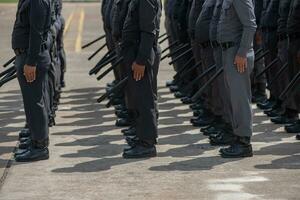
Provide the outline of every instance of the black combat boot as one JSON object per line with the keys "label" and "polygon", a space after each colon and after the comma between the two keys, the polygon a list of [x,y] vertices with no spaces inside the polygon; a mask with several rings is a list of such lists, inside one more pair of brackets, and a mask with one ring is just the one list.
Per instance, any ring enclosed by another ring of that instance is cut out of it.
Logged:
{"label": "black combat boot", "polygon": [[174,93],[174,97],[177,98],[182,98],[186,97],[186,94],[183,93],[179,91],[178,91]]}
{"label": "black combat boot", "polygon": [[141,158],[145,158],[156,157],[157,155],[156,148],[154,143],[153,143],[146,142],[144,141],[139,140],[135,142],[135,143],[131,148],[124,150],[123,154],[123,158],[128,159]]}
{"label": "black combat boot", "polygon": [[176,84],[174,80],[171,80],[166,82],[166,87],[174,86]]}
{"label": "black combat boot", "polygon": [[124,136],[136,136],[136,128],[133,126],[131,126],[131,127],[127,129],[123,129],[122,132]]}
{"label": "black combat boot", "polygon": [[297,121],[290,125],[286,125],[285,128],[285,130],[289,133],[300,133],[300,120],[297,120]]}
{"label": "black combat boot", "polygon": [[237,138],[233,133],[232,131],[220,130],[218,134],[211,134],[209,138],[210,139],[210,143],[213,147],[214,146],[231,145],[237,142]]}
{"label": "black combat boot", "polygon": [[292,124],[296,122],[299,118],[298,117],[298,112],[294,110],[290,109],[286,109],[285,113],[279,116],[271,118],[271,121],[276,124]]}
{"label": "black combat boot", "polygon": [[120,110],[122,111],[117,111],[115,112],[117,117],[120,118],[128,118],[129,116],[129,114],[127,110]]}
{"label": "black combat boot", "polygon": [[15,160],[18,162],[29,162],[33,161],[44,160],[49,159],[49,152],[48,147],[49,141],[50,140],[47,139],[38,141],[33,140],[31,146],[24,153],[15,155]]}
{"label": "black combat boot", "polygon": [[19,139],[23,138],[27,138],[30,137],[30,133],[29,128],[24,128],[20,131],[19,135]]}
{"label": "black combat boot", "polygon": [[179,87],[176,85],[171,86],[168,88],[171,90],[169,91],[173,93],[179,91]]}
{"label": "black combat boot", "polygon": [[21,140],[18,146],[18,149],[28,149],[31,145],[31,139],[30,138],[26,140],[23,139],[22,142]]}
{"label": "black combat boot", "polygon": [[257,107],[263,110],[267,110],[272,108],[272,107],[276,105],[276,100],[275,102],[274,98],[270,98],[264,102],[261,102],[257,103]]}
{"label": "black combat boot", "polygon": [[250,142],[250,137],[237,137],[237,141],[233,144],[226,148],[224,148],[220,149],[221,156],[224,158],[237,158],[248,157],[252,157],[253,155],[252,146]]}
{"label": "black combat boot", "polygon": [[189,104],[193,103],[192,99],[189,97],[185,97],[181,98],[182,103],[185,104]]}
{"label": "black combat boot", "polygon": [[116,120],[116,124],[114,124],[118,127],[122,127],[131,126],[133,124],[133,120],[129,118],[121,118]]}

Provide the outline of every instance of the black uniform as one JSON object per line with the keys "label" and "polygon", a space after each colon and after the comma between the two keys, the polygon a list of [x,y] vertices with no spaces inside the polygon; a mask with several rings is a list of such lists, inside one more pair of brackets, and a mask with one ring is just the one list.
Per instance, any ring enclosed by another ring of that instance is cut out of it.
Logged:
{"label": "black uniform", "polygon": [[[124,58],[124,62],[122,67],[126,69],[126,75],[129,79],[125,92],[128,109],[135,114],[136,128],[136,133],[139,139],[153,145],[156,143],[157,133],[157,122],[156,87],[156,77],[157,71],[155,63],[158,49],[158,45],[157,43],[159,32],[159,26],[161,11],[161,3],[157,0],[144,0],[146,1],[131,0],[126,18],[124,24],[122,32],[121,48],[121,54]],[[142,80],[138,81],[133,80],[132,65],[135,61],[138,64],[146,66],[145,74]]]}
{"label": "black uniform", "polygon": [[[290,11],[288,19],[287,28],[288,35],[289,39],[288,55],[289,65],[289,74],[290,80],[300,71],[300,67],[299,58],[298,59],[296,58],[300,56],[300,0],[292,0],[291,3]],[[292,98],[290,98],[288,107],[293,110],[297,110],[300,111],[300,96],[299,92],[295,92]]]}
{"label": "black uniform", "polygon": [[[18,78],[21,89],[26,117],[31,135],[31,139],[33,144],[33,148],[40,148],[44,149],[48,144],[48,134],[49,130],[48,125],[48,116],[46,107],[45,96],[48,72],[50,64],[50,57],[46,41],[47,41],[48,33],[50,26],[51,5],[49,0],[36,0],[32,1],[28,0],[19,1],[17,13],[12,35],[12,47],[16,54],[16,60],[15,65],[17,69]],[[25,78],[23,70],[25,65],[36,66],[36,80],[31,83],[28,83]],[[28,152],[15,159],[18,161],[23,161],[24,157],[26,161],[31,151]]]}

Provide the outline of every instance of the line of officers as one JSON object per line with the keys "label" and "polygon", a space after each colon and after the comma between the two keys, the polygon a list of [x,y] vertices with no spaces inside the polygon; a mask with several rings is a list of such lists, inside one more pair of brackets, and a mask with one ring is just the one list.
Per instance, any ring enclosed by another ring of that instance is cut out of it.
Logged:
{"label": "line of officers", "polygon": [[58,106],[62,87],[65,87],[64,76],[66,69],[66,62],[65,53],[63,45],[63,35],[65,23],[64,19],[61,14],[62,6],[62,0],[19,0],[17,10],[15,21],[12,34],[12,49],[14,50],[16,57],[14,65],[17,71],[17,76],[23,99],[26,120],[26,124],[19,134],[19,144],[15,154],[15,160],[19,162],[24,162],[48,159],[49,155],[48,147],[49,143],[49,127],[55,126],[55,114]]}
{"label": "line of officers", "polygon": [[[159,26],[158,19],[155,24],[156,31],[148,29],[151,25],[146,22],[151,10],[154,4],[152,0],[141,1],[131,0],[105,0],[102,5],[101,13],[103,18],[107,44],[110,51],[117,52],[117,58],[124,59],[114,72],[116,81],[107,85],[107,91],[113,90],[121,80],[129,79],[123,93],[119,91],[110,96],[110,100],[115,107],[118,118],[116,126],[130,126],[130,128],[122,130],[129,145],[124,151],[124,158],[151,157],[156,155],[157,121],[158,117],[157,104],[157,89],[156,80],[159,63],[162,53],[169,51],[162,59],[169,57],[176,73],[174,80],[166,82],[172,93],[185,104],[189,103],[195,117],[190,122],[195,126],[200,128],[204,135],[209,136],[210,144],[216,146],[227,146],[220,149],[221,157],[228,158],[253,156],[251,138],[253,133],[252,108],[251,104],[255,103],[271,117],[272,122],[279,124],[286,124],[286,131],[295,133],[299,131],[300,123],[298,117],[300,106],[299,92],[285,92],[291,89],[289,85],[299,71],[300,41],[300,0],[266,0],[262,1],[246,0],[164,0],[165,22],[167,36],[161,42],[168,40],[169,46],[161,52],[157,40]],[[145,63],[136,60],[150,51],[145,49],[153,40],[150,35],[155,38],[152,62],[148,67]],[[136,75],[135,64],[146,66],[144,76]],[[139,33],[130,35],[136,27],[130,25],[138,22]],[[145,5],[148,9],[144,10],[141,2],[152,2],[151,6]],[[128,38],[132,39],[131,45],[127,45]],[[270,94],[266,93],[267,86]],[[160,11],[155,14],[160,16]]]}
{"label": "line of officers", "polygon": [[[223,147],[220,151],[222,157],[247,157],[253,155],[251,146],[252,126],[252,114],[251,103],[256,103],[271,119],[276,124],[283,124],[288,133],[300,133],[299,113],[300,109],[299,73],[300,69],[300,0],[184,0],[166,0],[165,5],[166,20],[165,24],[169,38],[169,44],[188,44],[186,48],[182,45],[181,56],[177,54],[178,48],[170,48],[172,61],[175,71],[180,73],[178,82],[178,76],[167,84],[176,97],[181,99],[183,103],[190,104],[195,116],[191,121],[194,126],[201,127],[201,131],[208,136],[211,145],[229,145],[228,149]],[[210,86],[205,90],[201,89],[209,80]],[[182,73],[185,67],[192,70]],[[267,96],[267,88],[270,94]],[[196,99],[197,103],[192,102]],[[195,80],[199,80],[194,84]]]}

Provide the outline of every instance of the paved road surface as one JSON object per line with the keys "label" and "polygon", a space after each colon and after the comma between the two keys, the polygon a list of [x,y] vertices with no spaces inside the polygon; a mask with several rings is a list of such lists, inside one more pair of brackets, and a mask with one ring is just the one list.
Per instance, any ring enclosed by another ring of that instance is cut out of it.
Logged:
{"label": "paved road surface", "polygon": [[[273,200],[278,199],[298,200],[300,193],[300,143],[294,140],[294,135],[285,133],[282,128],[274,125],[258,110],[254,107],[255,112],[254,125],[255,135],[253,139],[254,143],[255,157],[244,159],[223,159],[218,156],[218,149],[209,146],[207,139],[200,134],[198,130],[189,124],[191,113],[187,106],[182,105],[179,100],[175,100],[163,84],[174,74],[165,61],[161,67],[159,77],[160,110],[161,114],[159,130],[160,136],[158,149],[159,153],[157,158],[145,160],[125,160],[121,158],[121,154],[124,142],[119,129],[114,127],[115,116],[112,109],[106,109],[103,105],[99,105],[95,101],[103,92],[104,84],[112,79],[112,75],[99,83],[87,74],[88,70],[96,63],[97,59],[91,62],[87,62],[87,58],[100,44],[82,52],[79,47],[84,43],[90,41],[103,33],[102,26],[99,19],[100,5],[95,3],[90,4],[65,4],[64,13],[68,26],[66,33],[65,44],[68,55],[68,63],[67,84],[63,94],[57,120],[57,126],[51,129],[51,160],[25,164],[19,164],[12,161],[8,162],[16,145],[17,132],[24,124],[24,119],[20,93],[16,81],[12,82],[0,89],[0,169],[1,183],[0,200],[104,200],[108,199],[117,200],[129,199],[134,200],[196,200],[207,199],[228,200],[266,199]],[[10,49],[10,37],[16,4],[0,4],[0,57],[2,63],[13,55]]]}

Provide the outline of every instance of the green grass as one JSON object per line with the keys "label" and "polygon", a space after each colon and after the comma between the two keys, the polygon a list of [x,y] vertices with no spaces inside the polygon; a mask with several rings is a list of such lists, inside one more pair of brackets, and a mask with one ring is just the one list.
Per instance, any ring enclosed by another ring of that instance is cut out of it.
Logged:
{"label": "green grass", "polygon": [[19,0],[0,0],[0,3],[15,3]]}

